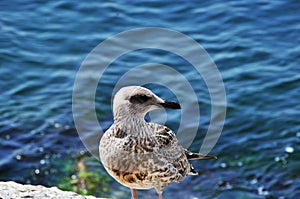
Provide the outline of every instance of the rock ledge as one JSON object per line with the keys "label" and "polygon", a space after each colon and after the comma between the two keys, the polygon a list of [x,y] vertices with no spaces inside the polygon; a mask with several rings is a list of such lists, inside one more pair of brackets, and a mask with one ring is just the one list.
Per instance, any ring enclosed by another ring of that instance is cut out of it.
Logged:
{"label": "rock ledge", "polygon": [[14,182],[11,181],[7,182],[0,182],[0,199],[32,199],[97,199],[96,197],[92,196],[83,196],[73,192],[69,191],[63,191],[55,187],[48,188],[40,185],[34,186],[36,185],[24,185]]}

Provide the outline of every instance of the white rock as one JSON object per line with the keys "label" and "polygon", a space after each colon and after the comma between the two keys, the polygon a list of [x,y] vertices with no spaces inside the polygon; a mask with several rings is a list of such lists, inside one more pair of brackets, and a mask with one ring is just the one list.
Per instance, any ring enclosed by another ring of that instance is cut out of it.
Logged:
{"label": "white rock", "polygon": [[0,182],[0,198],[3,199],[9,199],[13,198],[24,199],[32,198],[45,199],[97,199],[96,197],[92,196],[83,196],[73,192],[67,191],[63,191],[59,189],[56,187],[47,188],[43,186],[39,185],[35,186],[31,185],[24,185],[14,182],[10,181],[8,182]]}

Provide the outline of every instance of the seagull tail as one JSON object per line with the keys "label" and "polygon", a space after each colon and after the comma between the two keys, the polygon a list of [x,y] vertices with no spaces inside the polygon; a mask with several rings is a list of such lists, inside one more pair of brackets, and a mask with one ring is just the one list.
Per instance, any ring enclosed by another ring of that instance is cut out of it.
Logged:
{"label": "seagull tail", "polygon": [[200,174],[196,171],[195,170],[193,166],[191,164],[190,167],[191,165],[189,175],[198,175]]}
{"label": "seagull tail", "polygon": [[213,159],[217,159],[217,157],[215,156],[210,155],[206,155],[198,153],[194,153],[187,150],[186,149],[185,153],[188,159],[191,160],[198,160]]}

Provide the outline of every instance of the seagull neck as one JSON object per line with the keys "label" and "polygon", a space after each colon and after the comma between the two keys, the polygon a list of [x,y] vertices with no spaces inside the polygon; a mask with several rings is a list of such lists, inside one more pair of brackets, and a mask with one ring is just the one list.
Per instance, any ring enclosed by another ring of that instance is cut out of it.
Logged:
{"label": "seagull neck", "polygon": [[120,115],[116,116],[115,114],[114,121],[114,125],[121,129],[129,134],[133,137],[139,137],[148,138],[153,136],[152,133],[148,133],[152,131],[151,130],[148,123],[145,121],[144,116],[140,115],[129,115],[123,116],[125,115]]}
{"label": "seagull neck", "polygon": [[129,115],[131,116],[125,115],[116,115],[118,116],[114,116],[114,119],[115,123],[137,123],[141,124],[142,123],[146,123],[146,122],[143,116],[137,115]]}

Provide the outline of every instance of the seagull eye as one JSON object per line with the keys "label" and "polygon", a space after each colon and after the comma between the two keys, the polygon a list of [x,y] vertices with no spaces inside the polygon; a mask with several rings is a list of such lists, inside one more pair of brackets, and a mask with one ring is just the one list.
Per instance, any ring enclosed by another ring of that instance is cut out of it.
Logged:
{"label": "seagull eye", "polygon": [[147,102],[150,98],[149,96],[145,95],[140,95],[138,94],[133,96],[128,100],[132,103],[143,103]]}

